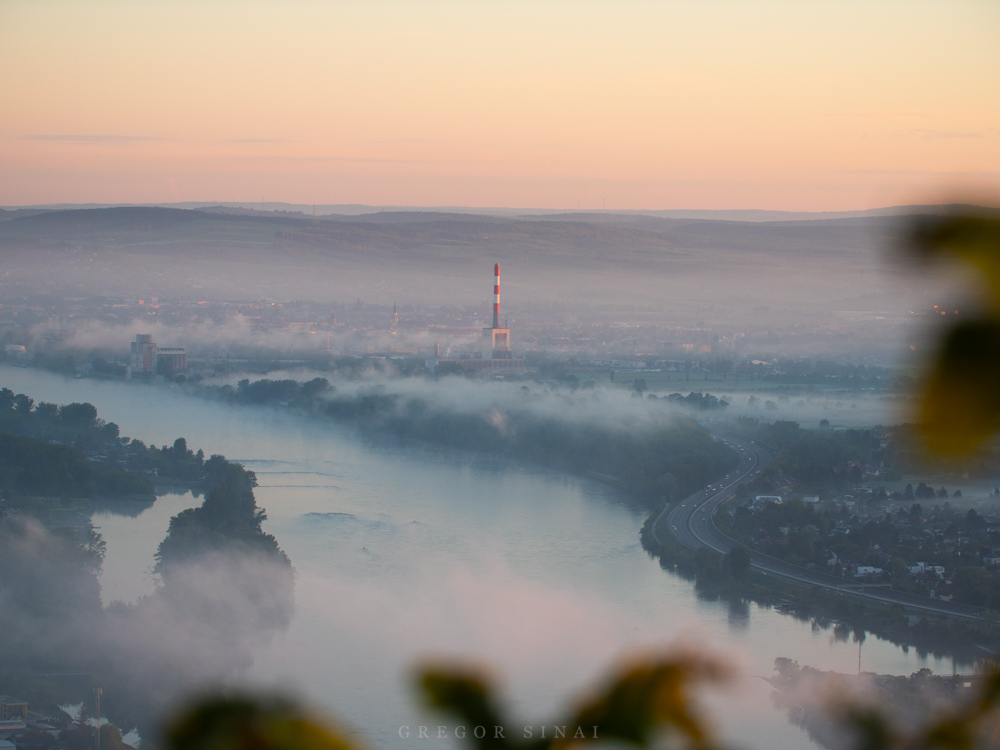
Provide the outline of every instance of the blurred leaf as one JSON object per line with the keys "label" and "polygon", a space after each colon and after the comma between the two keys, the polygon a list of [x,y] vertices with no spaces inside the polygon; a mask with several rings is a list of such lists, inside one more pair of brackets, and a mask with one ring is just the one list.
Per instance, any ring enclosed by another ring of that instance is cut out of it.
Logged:
{"label": "blurred leaf", "polygon": [[220,698],[203,701],[183,712],[171,723],[166,732],[166,747],[171,750],[352,750],[354,746],[331,730],[315,722],[289,703],[281,700],[265,701],[249,698]]}
{"label": "blurred leaf", "polygon": [[1000,309],[1000,219],[983,215],[959,215],[941,218],[924,218],[916,224],[910,238],[911,244],[918,252],[927,257],[942,255],[960,259],[970,264],[982,273],[987,284],[993,307]]}
{"label": "blurred leaf", "polygon": [[613,680],[608,688],[582,707],[571,722],[566,722],[571,726],[598,727],[598,736],[603,741],[614,739],[642,746],[649,745],[664,725],[682,734],[693,748],[709,748],[713,743],[709,724],[695,707],[692,692],[699,683],[724,681],[731,673],[720,661],[693,654],[683,654],[634,664],[626,668]]}
{"label": "blurred leaf", "polygon": [[[567,727],[566,738],[536,738],[520,741],[514,733],[506,732],[507,738],[496,738],[490,728],[510,726],[496,706],[489,683],[482,674],[460,667],[436,666],[424,669],[419,676],[419,684],[429,706],[457,716],[468,727],[486,727],[485,737],[477,738],[469,731],[466,739],[478,748],[530,747],[534,749],[562,747],[573,743],[618,741],[645,747],[651,745],[663,728],[670,728],[682,735],[693,748],[712,748],[712,737],[707,723],[694,705],[693,694],[696,687],[705,682],[719,682],[731,674],[720,661],[694,654],[675,655],[636,662],[624,668],[579,708],[571,718],[545,723],[551,727]],[[576,736],[578,727],[584,737]]]}
{"label": "blurred leaf", "polygon": [[929,748],[936,748],[942,750],[973,750],[977,747],[976,732],[978,728],[974,722],[968,720],[963,716],[938,722],[927,732],[923,744]]}
{"label": "blurred leaf", "polygon": [[997,386],[1000,373],[1000,320],[984,319],[960,323],[948,332],[939,351],[923,395],[920,423],[927,446],[936,453],[947,455],[965,455],[1000,429],[1000,390]]}
{"label": "blurred leaf", "polygon": [[984,681],[979,701],[979,711],[988,711],[1000,705],[1000,668],[994,666],[992,671]]}
{"label": "blurred leaf", "polygon": [[852,707],[847,711],[846,718],[847,725],[853,728],[856,734],[855,750],[885,750],[896,746],[897,742],[894,738],[895,733],[888,721],[879,711],[870,707]]}
{"label": "blurred leaf", "polygon": [[428,706],[455,715],[472,727],[483,727],[487,729],[485,737],[477,738],[470,734],[469,739],[478,747],[507,747],[506,739],[494,737],[493,727],[504,727],[504,722],[490,695],[491,689],[485,676],[466,667],[437,666],[423,670],[419,676],[419,684],[426,698]]}

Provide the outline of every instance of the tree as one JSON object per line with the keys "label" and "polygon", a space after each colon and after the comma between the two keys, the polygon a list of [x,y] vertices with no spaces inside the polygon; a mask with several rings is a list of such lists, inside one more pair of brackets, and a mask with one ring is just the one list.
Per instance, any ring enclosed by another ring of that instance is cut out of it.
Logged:
{"label": "tree", "polygon": [[726,555],[726,565],[731,575],[738,581],[742,581],[749,575],[751,568],[751,557],[748,551],[744,547],[736,546]]}
{"label": "tree", "polygon": [[905,560],[902,558],[897,556],[890,560],[889,569],[893,576],[903,576],[908,572]]}
{"label": "tree", "polygon": [[953,582],[953,591],[955,600],[962,603],[980,606],[984,606],[990,604],[990,589],[991,575],[983,567],[963,567],[956,570]]}
{"label": "tree", "polygon": [[114,723],[101,724],[100,731],[100,750],[124,750],[126,746],[123,740],[121,730]]}
{"label": "tree", "polygon": [[34,403],[32,399],[23,394],[17,394],[14,398],[13,407],[16,413],[20,415],[26,415],[31,412]]}
{"label": "tree", "polygon": [[322,393],[332,390],[332,387],[326,378],[318,377],[302,384],[301,391],[303,397],[309,399],[315,398]]}
{"label": "tree", "polygon": [[65,426],[76,429],[84,429],[89,428],[95,425],[97,418],[97,409],[91,403],[71,403],[61,407],[59,411],[59,416],[60,420]]}
{"label": "tree", "polygon": [[647,384],[644,378],[634,378],[631,387],[631,389],[634,395],[641,398],[643,394],[648,388]]}

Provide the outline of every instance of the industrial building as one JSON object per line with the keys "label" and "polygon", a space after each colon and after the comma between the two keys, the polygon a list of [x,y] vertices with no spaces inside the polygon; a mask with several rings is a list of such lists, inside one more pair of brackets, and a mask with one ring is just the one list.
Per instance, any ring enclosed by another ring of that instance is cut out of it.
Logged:
{"label": "industrial building", "polygon": [[131,343],[131,352],[129,373],[131,377],[139,376],[151,377],[159,373],[169,373],[182,371],[187,369],[187,360],[185,348],[166,348],[160,349],[152,339],[151,334],[137,334],[135,341]]}
{"label": "industrial building", "polygon": [[185,348],[162,348],[157,350],[157,372],[164,373],[175,372],[179,372],[187,369],[187,360]]}
{"label": "industrial building", "polygon": [[462,371],[478,373],[486,376],[524,373],[524,359],[512,359],[510,330],[506,323],[500,326],[500,264],[496,263],[494,267],[493,305],[492,326],[481,328],[481,358],[449,360],[438,357],[432,361],[436,369],[439,364],[445,363]]}

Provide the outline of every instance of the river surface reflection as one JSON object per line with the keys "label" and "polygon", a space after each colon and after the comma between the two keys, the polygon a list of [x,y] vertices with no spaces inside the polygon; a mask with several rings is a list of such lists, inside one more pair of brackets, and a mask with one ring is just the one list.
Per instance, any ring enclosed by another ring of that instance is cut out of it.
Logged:
{"label": "river surface reflection", "polygon": [[[613,490],[592,482],[484,456],[362,440],[350,430],[268,410],[209,403],[170,389],[134,384],[72,379],[25,369],[0,367],[0,384],[44,402],[90,401],[126,435],[162,446],[183,435],[190,447],[245,463],[259,476],[258,503],[267,509],[266,530],[275,535],[297,569],[296,610],[290,628],[256,656],[254,665],[233,681],[288,689],[345,724],[370,747],[445,746],[441,741],[415,740],[416,726],[441,723],[414,708],[408,682],[413,664],[428,656],[465,657],[492,666],[503,685],[519,724],[540,724],[619,656],[681,642],[731,655],[744,676],[730,689],[710,698],[734,744],[747,748],[810,748],[816,746],[771,706],[769,686],[757,677],[770,675],[775,657],[784,656],[824,669],[855,672],[858,664],[858,644],[833,640],[832,633],[752,604],[743,608],[697,598],[691,583],[664,571],[642,551],[637,537],[644,518],[623,504]],[[109,546],[102,582],[104,600],[133,600],[153,589],[152,558],[172,515],[201,501],[187,493],[165,495],[132,517],[109,505],[93,514]],[[863,669],[905,675],[925,666],[939,672],[949,671],[952,663],[926,659],[869,636],[862,649]],[[401,739],[399,729],[405,725],[414,729],[410,740]]]}

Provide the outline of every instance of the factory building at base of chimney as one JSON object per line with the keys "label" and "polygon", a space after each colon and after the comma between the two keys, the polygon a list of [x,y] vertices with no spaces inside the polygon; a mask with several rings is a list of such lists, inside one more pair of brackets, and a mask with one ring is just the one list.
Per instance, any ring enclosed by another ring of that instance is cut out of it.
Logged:
{"label": "factory building at base of chimney", "polygon": [[450,369],[481,374],[485,376],[513,374],[520,374],[524,372],[524,360],[512,358],[510,345],[511,341],[509,327],[500,325],[499,303],[500,297],[500,264],[496,263],[494,269],[494,292],[492,326],[482,328],[481,341],[482,352],[481,358],[451,360],[438,358],[427,363],[438,370],[440,365],[445,364],[445,369]]}

